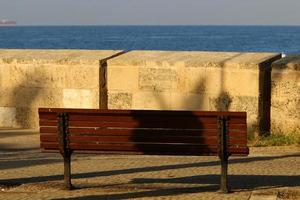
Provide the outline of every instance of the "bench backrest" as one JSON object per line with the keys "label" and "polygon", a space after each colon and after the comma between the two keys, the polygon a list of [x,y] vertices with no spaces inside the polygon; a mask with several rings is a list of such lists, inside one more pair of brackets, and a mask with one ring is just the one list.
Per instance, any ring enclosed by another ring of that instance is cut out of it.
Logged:
{"label": "bench backrest", "polygon": [[[61,109],[39,108],[41,149],[46,150],[56,150],[60,149],[60,143],[63,141],[69,150],[73,151],[80,150],[103,151],[142,154],[175,155],[218,155],[220,151],[220,144],[222,143],[220,135],[223,132],[225,136],[227,151],[228,155],[246,155],[250,152],[247,146],[247,135],[246,112],[229,112],[173,111],[127,110],[78,109]],[[58,135],[65,134],[61,137]]]}

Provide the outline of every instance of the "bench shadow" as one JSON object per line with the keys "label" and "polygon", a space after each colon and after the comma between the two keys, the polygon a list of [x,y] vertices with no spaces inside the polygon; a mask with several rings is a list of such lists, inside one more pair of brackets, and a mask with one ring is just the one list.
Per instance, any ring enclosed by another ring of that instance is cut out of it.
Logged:
{"label": "bench shadow", "polygon": [[[36,158],[16,159],[4,160],[0,160],[0,170],[11,169],[21,168],[25,167],[29,167],[39,165],[53,164],[54,163],[62,162],[62,160],[60,159],[53,159],[43,158],[39,157],[41,158]],[[8,151],[11,152],[11,150]]]}
{"label": "bench shadow", "polygon": [[[235,189],[253,189],[258,186],[263,187],[276,187],[280,184],[282,186],[295,186],[300,185],[300,182],[297,184],[295,180],[300,178],[296,176],[282,176],[264,175],[266,176],[258,175],[229,175],[229,179],[230,183]],[[149,172],[169,170],[178,169],[187,169],[189,168],[200,167],[219,166],[219,161],[210,161],[208,162],[187,163],[183,164],[176,164],[160,166],[154,166],[134,168],[117,170],[97,172],[79,173],[72,175],[72,179],[78,179],[109,176],[116,175],[129,174],[145,172]],[[32,176],[32,177],[8,179],[0,180],[0,185],[17,185],[29,183],[37,183],[41,182],[63,180],[63,175],[52,175],[48,176]],[[300,157],[300,153],[296,154],[287,155],[279,156],[257,157],[237,158],[231,159],[230,162],[229,167],[235,164],[239,164],[260,161],[269,161],[277,159],[281,159],[293,157]],[[204,177],[204,182],[212,184],[219,184],[219,179],[220,175],[204,175],[197,178],[189,177],[185,179],[183,177],[183,181],[188,182],[192,182],[196,179],[201,183],[202,178]],[[174,182],[182,180],[178,178],[163,180],[159,179],[132,179],[133,183],[136,182],[143,182],[147,183],[152,181],[153,183],[165,180],[167,182],[173,181]],[[60,161],[61,160],[52,160],[49,164]],[[241,184],[236,184],[234,183],[239,180]],[[47,164],[47,158],[42,162]],[[34,164],[43,164],[37,161],[38,162]],[[292,184],[296,183],[295,185]]]}
{"label": "bench shadow", "polygon": [[[94,199],[135,199],[137,198],[173,196],[187,194],[199,193],[204,192],[213,192],[218,191],[219,187],[218,183],[219,177],[218,175],[202,175],[200,176],[195,176],[178,178],[164,179],[134,179],[130,184],[137,184],[135,185],[159,183],[170,184],[205,184],[205,186],[191,187],[182,187],[162,188],[145,191],[137,192],[130,192],[114,194],[92,195],[78,197],[68,198],[73,200]],[[274,188],[279,187],[295,187],[300,186],[299,178],[298,176],[266,175],[230,175],[230,183],[232,192],[249,192],[253,190],[258,190]],[[64,198],[59,198],[55,200],[66,199]],[[225,195],[224,193],[219,195]]]}
{"label": "bench shadow", "polygon": [[[295,187],[300,186],[299,176],[277,175],[229,175],[229,180],[230,186],[233,191],[249,190],[258,189],[266,189],[280,187]],[[154,178],[148,178],[150,179],[143,178],[139,178],[133,179],[131,183],[136,184],[156,183],[188,184],[217,184],[219,181],[219,175],[200,175],[198,176],[192,176],[188,177],[160,179]]]}

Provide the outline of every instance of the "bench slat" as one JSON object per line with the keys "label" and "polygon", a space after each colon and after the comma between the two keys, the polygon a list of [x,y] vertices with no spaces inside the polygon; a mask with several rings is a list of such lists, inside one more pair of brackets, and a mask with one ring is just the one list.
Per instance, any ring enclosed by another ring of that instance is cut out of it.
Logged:
{"label": "bench slat", "polygon": [[[127,151],[145,153],[145,155],[148,151],[149,153],[159,151],[159,153],[163,155],[166,152],[173,152],[180,155],[180,154],[187,155],[185,154],[194,155],[200,155],[209,153],[213,153],[217,154],[218,152],[218,147],[216,146],[194,145],[188,145],[156,144],[142,144],[138,145],[132,144],[83,144],[85,145],[74,143],[70,143],[70,148],[74,150],[86,150],[109,151]],[[234,154],[241,154],[248,151],[246,147],[234,148],[229,147],[229,153]]]}
{"label": "bench slat", "polygon": [[[97,129],[97,130],[90,128],[69,128],[68,131],[71,136],[108,136],[115,136],[140,137],[144,136],[145,137],[177,137],[175,136],[182,137],[217,137],[218,135],[217,130],[158,130],[150,129],[146,130],[124,129]],[[49,136],[50,135],[56,136],[58,133],[58,127],[41,127],[40,129],[41,135],[45,135]],[[238,139],[242,139],[246,141],[247,136],[245,132],[235,132],[233,131],[228,133],[228,138]]]}
{"label": "bench slat", "polygon": [[[216,137],[161,137],[154,137],[150,136],[146,137],[137,137],[133,139],[133,138],[125,136],[120,137],[106,136],[102,137],[92,136],[70,136],[70,142],[94,143],[98,142],[105,143],[127,143],[142,142],[147,143],[145,142],[158,143],[183,143],[198,144],[217,145],[218,143],[218,138]],[[247,140],[243,139],[235,138],[229,138],[228,140],[228,144],[231,145],[242,145],[246,146],[247,144]],[[41,135],[40,138],[41,142],[58,142],[58,138],[57,135]]]}
{"label": "bench slat", "polygon": [[216,144],[219,142],[218,141],[217,137],[186,137],[182,136],[172,137],[161,136],[157,137],[149,136],[132,136],[134,137],[128,136],[116,136],[95,137],[93,136],[70,136],[70,142],[92,142],[113,143],[130,143],[139,142],[148,143],[146,142],[153,143],[192,143],[199,144],[197,143],[210,144]]}
{"label": "bench slat", "polygon": [[[215,137],[208,138],[202,137],[189,137],[191,138],[183,137],[154,137],[156,138],[150,137],[143,137],[139,138],[139,137],[133,139],[129,137],[111,137],[107,136],[103,137],[87,136],[70,136],[70,142],[94,143],[98,142],[105,143],[128,143],[132,142],[132,143],[136,142],[163,143],[183,143],[198,144],[217,145],[219,140]],[[40,138],[41,142],[58,142],[58,137],[55,135],[41,135]],[[247,145],[247,141],[243,139],[232,138],[228,139],[228,144],[231,145],[242,145],[246,146]]]}
{"label": "bench slat", "polygon": [[247,115],[246,112],[242,112],[220,111],[177,111],[155,110],[130,110],[108,109],[81,109],[59,108],[39,108],[38,111],[40,116],[43,116],[45,112],[46,113],[67,113],[71,114],[75,113],[86,114],[100,114],[104,116],[129,116],[127,115],[136,116],[141,116],[146,115],[150,116],[159,115],[160,117],[165,116],[191,116],[191,115],[200,117],[215,116],[225,116],[234,118],[235,117],[242,118],[246,118]]}
{"label": "bench slat", "polygon": [[69,128],[69,133],[72,135],[84,134],[101,135],[108,135],[106,136],[113,135],[117,136],[120,135],[125,135],[129,136],[136,135],[152,135],[154,136],[159,135],[177,136],[175,135],[183,136],[181,135],[188,136],[213,136],[217,135],[217,130],[215,129],[191,129],[193,130],[185,129],[187,130],[179,129],[175,129],[171,130],[167,129],[136,129],[132,128],[120,129],[103,129],[83,128]]}
{"label": "bench slat", "polygon": [[[178,146],[180,145],[154,144],[138,144],[140,145],[132,144],[100,144],[70,143],[70,149],[77,151],[83,150],[96,151],[127,151],[132,153],[143,154],[151,154],[151,152],[157,152],[158,155],[169,155],[170,153],[173,155],[208,155],[206,154],[214,155],[218,155],[218,146],[188,145],[184,145]],[[231,155],[245,155],[249,154],[249,150],[247,146],[241,145],[229,145],[228,152]],[[50,142],[41,142],[41,148],[45,150],[58,150],[58,143]]]}
{"label": "bench slat", "polygon": [[160,122],[110,122],[98,122],[78,121],[69,121],[69,126],[72,127],[109,127],[138,128],[169,128],[178,129],[182,128],[199,129],[217,129],[218,127],[217,123],[213,124],[200,124],[193,122],[188,122],[190,121],[179,123],[174,123],[168,122],[170,123]]}
{"label": "bench slat", "polygon": [[87,114],[70,114],[69,116],[69,120],[72,121],[85,121],[96,122],[100,121],[105,122],[153,122],[177,122],[193,121],[201,124],[202,123],[208,123],[212,124],[213,123],[217,123],[217,119],[214,115],[214,117],[208,117],[198,118],[194,116],[173,116],[163,117],[158,114],[157,116],[146,116],[148,115],[142,116],[138,116],[138,117],[127,115],[129,116],[104,116],[93,114],[95,115]]}
{"label": "bench slat", "polygon": [[40,133],[57,133],[58,131],[58,127],[57,126],[47,127],[42,127],[41,125],[40,129]]}
{"label": "bench slat", "polygon": [[39,121],[39,125],[42,126],[57,126],[58,122],[57,120],[48,120],[40,119]]}
{"label": "bench slat", "polygon": [[[100,115],[103,113],[71,113],[69,117],[70,121],[100,121],[121,122],[126,122],[147,121],[169,121],[173,122],[180,121],[180,122],[188,120],[193,120],[198,122],[199,123],[217,123],[216,115],[212,116],[204,116],[200,118],[197,116],[192,115],[186,116],[187,115],[181,116],[169,116],[166,118],[162,118],[161,114],[157,114],[157,116],[139,116],[130,115],[130,114],[122,116],[118,116],[114,113],[110,115]],[[52,121],[53,120],[57,120],[57,113],[40,113],[40,119]],[[243,117],[233,116],[234,117],[229,117],[229,123],[232,124],[245,124],[247,120]]]}

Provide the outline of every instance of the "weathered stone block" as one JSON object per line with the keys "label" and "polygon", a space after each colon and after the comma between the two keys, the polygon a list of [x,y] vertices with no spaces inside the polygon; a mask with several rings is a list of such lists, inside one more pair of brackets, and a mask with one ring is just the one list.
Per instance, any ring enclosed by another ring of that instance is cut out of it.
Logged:
{"label": "weathered stone block", "polygon": [[11,88],[18,87],[36,87],[43,88],[41,87],[54,88],[62,88],[64,85],[64,75],[65,71],[61,68],[45,64],[44,65],[28,64],[21,64],[17,65],[6,65],[4,71],[2,75],[4,83],[3,84]]}
{"label": "weathered stone block", "polygon": [[300,72],[287,70],[280,71],[276,70],[273,70],[272,73],[272,96],[277,98],[277,97],[281,98],[282,96],[286,96],[287,98],[292,96],[295,97],[300,97]]}
{"label": "weathered stone block", "polygon": [[16,121],[16,108],[14,107],[0,107],[0,127],[15,127],[17,119]]}
{"label": "weathered stone block", "polygon": [[108,90],[119,90],[132,91],[136,91],[138,90],[139,82],[139,68],[135,66],[128,67],[120,66],[109,66],[107,69],[107,86]]}
{"label": "weathered stone block", "polygon": [[32,106],[41,107],[45,107],[49,106],[52,107],[58,107],[62,106],[62,101],[63,97],[62,93],[62,89],[40,88],[18,87],[16,87],[12,89],[8,88],[10,89],[5,88],[5,90],[0,91],[1,96],[0,101],[0,105],[10,107],[28,107]]}
{"label": "weathered stone block", "polygon": [[92,93],[92,90],[82,89],[63,89],[63,107],[68,108],[97,108],[99,107],[99,103],[95,105],[95,95],[96,94]]}
{"label": "weathered stone block", "polygon": [[38,107],[17,107],[16,110],[16,123],[15,127],[22,128],[37,128],[39,125],[38,111]]}
{"label": "weathered stone block", "polygon": [[272,124],[271,128],[271,132],[275,134],[299,134],[300,132],[300,124],[298,119],[286,118],[272,118],[271,123]]}
{"label": "weathered stone block", "polygon": [[132,94],[132,107],[130,108],[137,109],[151,109],[155,110],[160,109],[171,109],[171,102],[170,104],[171,93],[167,92],[136,92]]}
{"label": "weathered stone block", "polygon": [[300,76],[300,56],[288,56],[272,64],[272,77],[271,116],[271,131],[275,133],[287,134],[291,134],[300,133]]}
{"label": "weathered stone block", "polygon": [[65,83],[64,88],[69,88],[88,89],[99,88],[99,73],[100,69],[99,65],[90,66],[88,65],[71,65],[69,66],[64,66],[65,70],[66,70],[65,75]]}
{"label": "weathered stone block", "polygon": [[141,67],[139,70],[139,89],[145,91],[155,91],[159,92],[166,91],[174,91],[178,89],[178,82],[179,76],[176,70],[176,68],[149,68]]}
{"label": "weathered stone block", "polygon": [[284,116],[287,118],[294,119],[300,119],[300,98],[289,98],[279,97],[271,101],[272,109],[272,118],[277,118],[281,119],[283,115]]}
{"label": "weathered stone block", "polygon": [[132,107],[132,95],[131,93],[119,92],[111,92],[109,93],[108,94],[108,108],[111,109],[131,109]]}

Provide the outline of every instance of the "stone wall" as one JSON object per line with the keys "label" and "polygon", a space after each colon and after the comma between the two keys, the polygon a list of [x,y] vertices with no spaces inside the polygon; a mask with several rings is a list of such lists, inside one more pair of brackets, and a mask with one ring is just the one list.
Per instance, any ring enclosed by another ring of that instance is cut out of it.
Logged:
{"label": "stone wall", "polygon": [[282,59],[272,64],[272,86],[271,121],[271,129],[273,133],[280,133],[289,134],[300,133],[300,55],[296,56],[289,56]]}
{"label": "stone wall", "polygon": [[267,130],[269,126],[271,108],[271,119],[273,132],[299,132],[299,96],[300,92],[299,77],[300,56],[288,57],[274,63],[271,70],[271,63],[280,58],[280,54],[270,53],[242,53],[220,52],[181,52],[159,51],[133,51],[125,53],[120,51],[58,50],[0,50],[0,127],[38,127],[37,107],[46,107],[91,108],[152,109],[193,110],[215,110],[246,111],[248,115],[248,126],[250,130],[256,130],[260,126],[260,131]]}
{"label": "stone wall", "polygon": [[266,113],[270,113],[270,106],[268,101],[266,105],[262,100],[270,95],[270,89],[269,84],[264,84],[266,80],[270,81],[271,62],[281,57],[281,55],[272,53],[241,53],[219,52],[178,52],[156,51],[132,51],[107,61],[104,67],[106,82],[100,90],[107,92],[107,105],[101,106],[111,109],[153,109],[188,110],[205,110],[238,111],[247,111],[248,117],[249,130],[254,130],[258,127],[268,128],[270,126],[264,127],[268,116]]}
{"label": "stone wall", "polygon": [[98,51],[76,50],[0,50],[0,127],[11,127],[34,128],[38,127],[37,111],[38,107],[55,107],[84,108],[99,108],[100,96],[99,91],[100,61],[120,53],[120,51]]}

